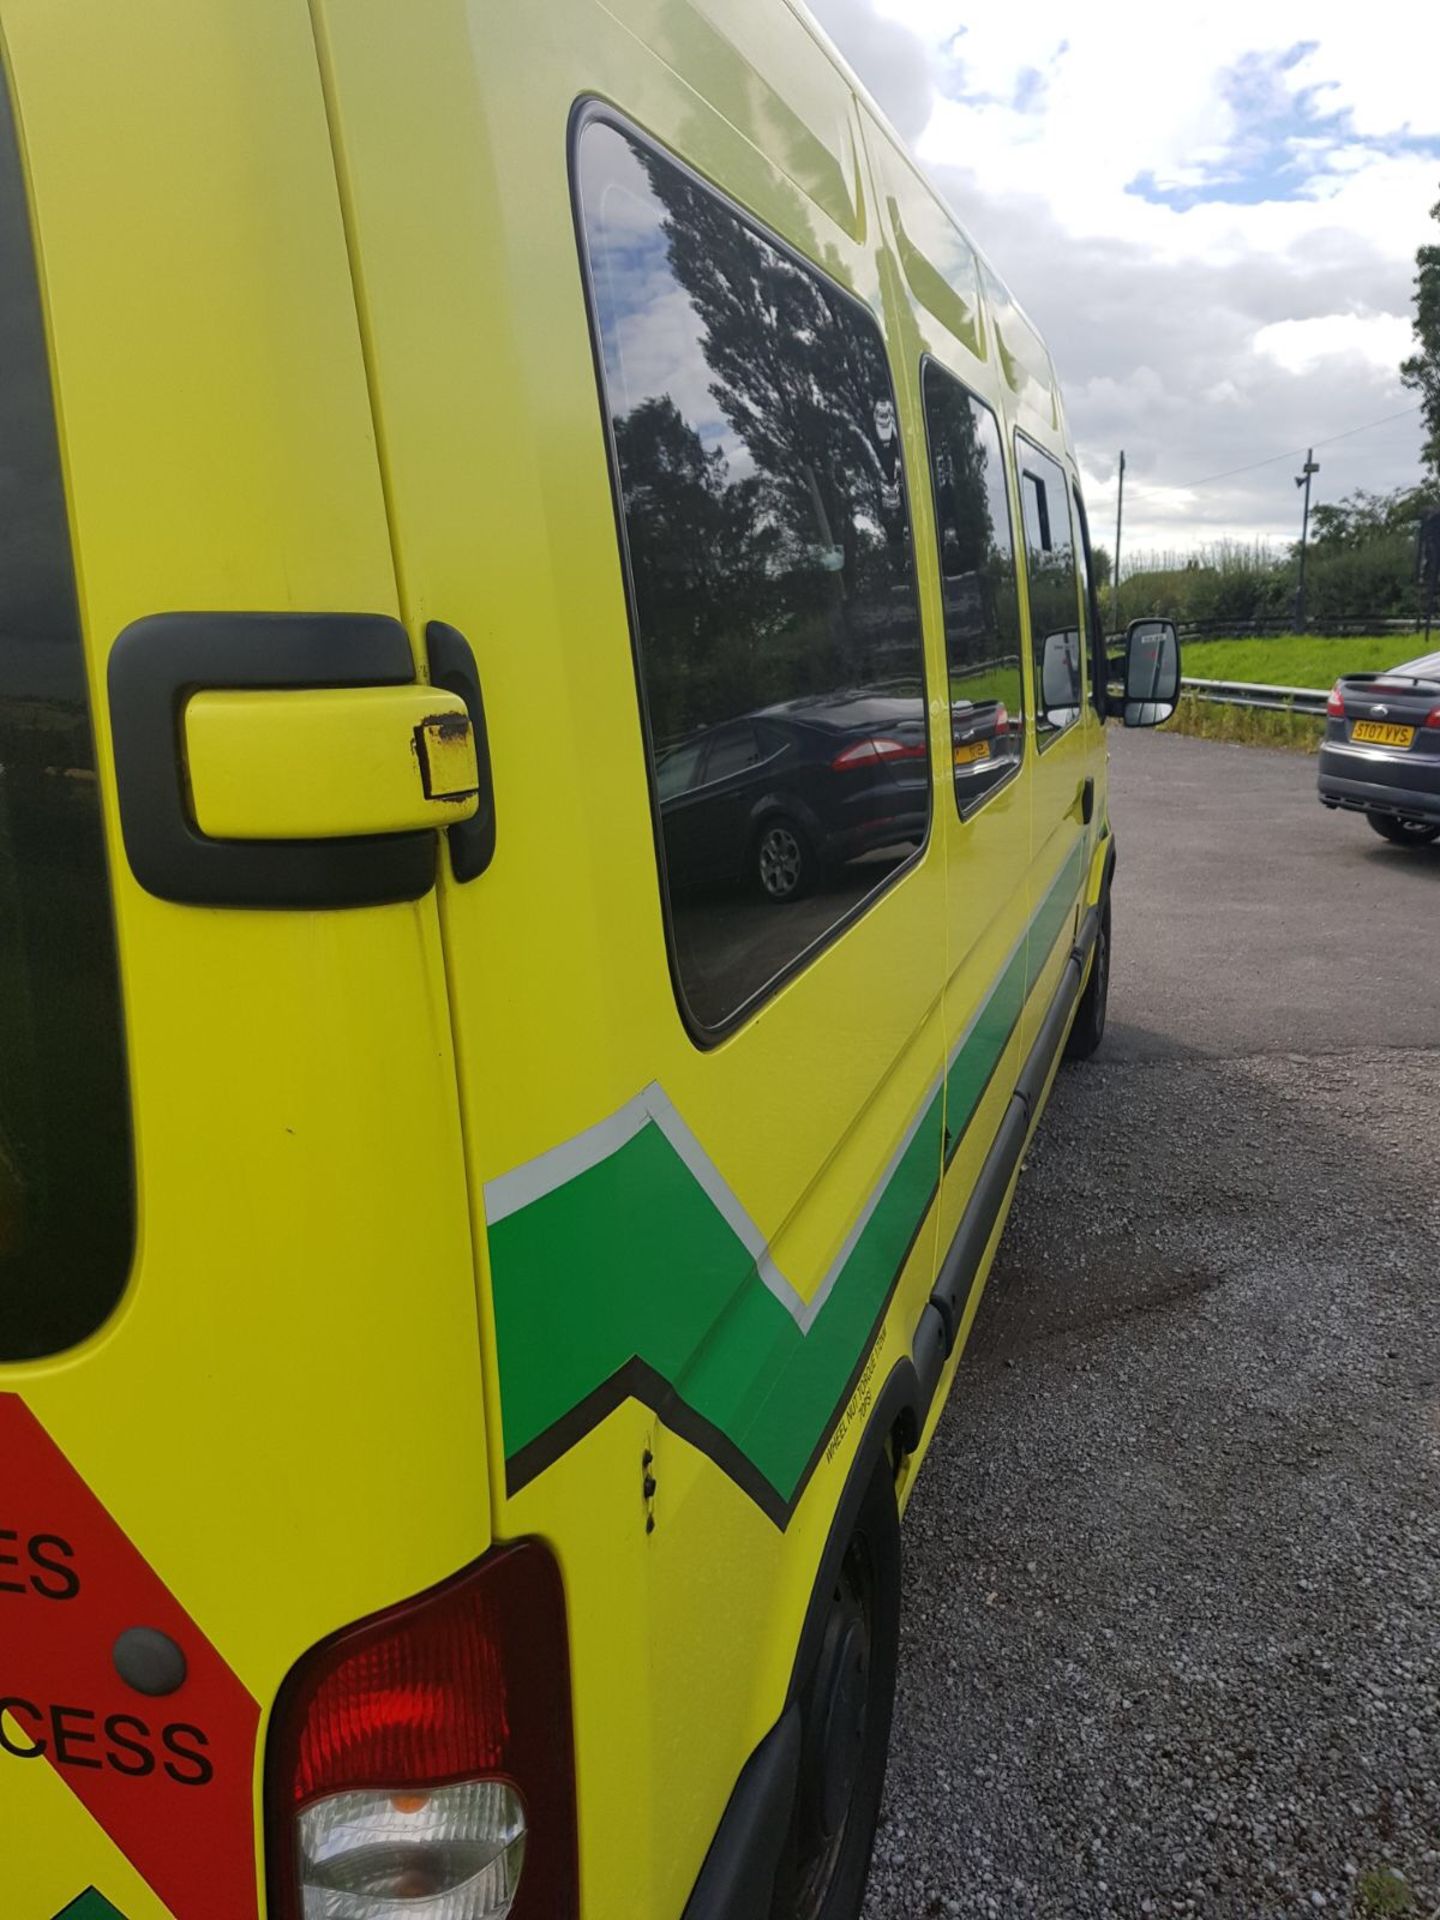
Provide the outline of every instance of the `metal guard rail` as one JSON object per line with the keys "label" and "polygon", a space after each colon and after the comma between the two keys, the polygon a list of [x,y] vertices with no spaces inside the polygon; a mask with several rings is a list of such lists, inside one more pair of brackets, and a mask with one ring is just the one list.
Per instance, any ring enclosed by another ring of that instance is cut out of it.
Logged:
{"label": "metal guard rail", "polygon": [[1321,716],[1325,714],[1328,689],[1322,690],[1188,677],[1182,677],[1181,686],[1204,702],[1254,708],[1285,711]]}

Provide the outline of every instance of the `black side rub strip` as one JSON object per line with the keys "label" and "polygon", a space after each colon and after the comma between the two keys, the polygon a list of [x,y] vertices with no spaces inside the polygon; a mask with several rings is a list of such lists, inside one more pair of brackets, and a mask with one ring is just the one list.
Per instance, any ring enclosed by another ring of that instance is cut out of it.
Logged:
{"label": "black side rub strip", "polygon": [[188,694],[203,689],[287,689],[409,684],[415,677],[411,646],[404,627],[392,617],[373,614],[165,613],[138,620],[121,633],[111,652],[107,675],[123,839],[134,876],[151,894],[180,903],[219,907],[308,909],[349,907],[415,900],[435,882],[436,838],[429,830],[325,839],[229,841],[203,835],[189,816],[181,738],[181,713]]}
{"label": "black side rub strip", "polygon": [[752,1920],[771,1911],[776,1871],[789,1827],[800,1770],[802,1731],[800,1708],[794,1701],[752,1754],[743,1769],[684,1912],[683,1920]]}
{"label": "black side rub strip", "polygon": [[[1113,868],[1112,845],[1097,905],[1088,911],[1010,1105],[912,1343],[913,1361],[899,1360],[878,1396],[849,1471],[813,1586],[817,1597],[833,1588],[863,1495],[881,1450],[897,1430],[906,1449],[918,1443],[959,1318],[1023,1147],[1036,1102],[1055,1057],[1097,935]],[[795,1793],[799,1691],[816,1658],[825,1610],[812,1605],[802,1629],[783,1714],[743,1767],[684,1913],[684,1920],[750,1920],[769,1909],[779,1845],[787,1829]]]}
{"label": "black side rub strip", "polygon": [[1046,1082],[1060,1048],[1070,1015],[1079,997],[1085,970],[1098,933],[1105,893],[1088,911],[1067,960],[1049,1009],[1018,1078],[1015,1093],[1000,1124],[965,1213],[942,1263],[931,1301],[946,1324],[945,1356],[953,1350],[960,1323],[982,1260],[1025,1145]]}

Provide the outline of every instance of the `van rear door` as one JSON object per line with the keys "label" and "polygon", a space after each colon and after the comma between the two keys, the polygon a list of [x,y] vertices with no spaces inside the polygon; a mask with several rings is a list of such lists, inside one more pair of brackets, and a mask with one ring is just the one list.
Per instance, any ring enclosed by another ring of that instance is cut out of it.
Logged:
{"label": "van rear door", "polygon": [[[254,1920],[261,1903],[255,1816],[264,1725],[287,1670],[322,1635],[438,1581],[484,1552],[489,1526],[477,1327],[449,1023],[424,806],[393,799],[396,768],[414,780],[413,663],[400,626],[364,367],[311,19],[303,0],[6,1],[0,133],[0,1831],[5,1913],[19,1920]],[[363,719],[375,752],[359,796],[340,734]]]}
{"label": "van rear door", "polygon": [[[894,840],[917,840],[931,797],[909,543],[893,454],[896,410],[870,382],[884,363],[875,229],[850,91],[800,22],[780,6],[577,1],[528,9],[322,0],[321,20],[405,606],[441,683],[473,652],[490,732],[497,837],[491,865],[465,846],[442,875],[442,907],[473,1190],[483,1220],[492,1488],[501,1531],[553,1542],[569,1596],[584,1910],[595,1920],[680,1913],[742,1766],[779,1713],[822,1547],[871,1410],[908,1351],[933,1283],[944,1069],[945,843],[942,821],[898,863]],[[786,432],[738,445],[742,375],[773,368],[760,259],[783,281],[785,353],[800,310],[832,346],[810,350],[811,384],[826,394],[806,473],[790,467],[750,607],[779,610],[775,640],[723,585],[688,628],[690,581],[710,561],[714,580],[756,549],[738,508],[798,449]],[[697,640],[668,654],[696,667],[687,687],[658,673],[640,589],[632,652],[621,541]],[[807,827],[843,871],[787,898],[765,878],[765,819]],[[731,818],[729,779],[762,796],[749,884],[703,892]],[[829,636],[848,663],[866,635],[895,642],[887,673],[792,685],[787,664]],[[843,408],[875,502],[869,532],[834,506],[827,436]],[[709,261],[734,268],[735,312],[704,357]],[[807,625],[792,632],[781,578],[792,568],[810,580]],[[688,477],[700,446],[699,481],[646,482],[646,450]],[[727,503],[707,544],[698,494]],[[606,431],[613,430],[621,522],[611,498]],[[748,662],[770,658],[778,671],[759,693]],[[833,342],[856,342],[841,387]],[[862,546],[877,586],[852,586]]]}

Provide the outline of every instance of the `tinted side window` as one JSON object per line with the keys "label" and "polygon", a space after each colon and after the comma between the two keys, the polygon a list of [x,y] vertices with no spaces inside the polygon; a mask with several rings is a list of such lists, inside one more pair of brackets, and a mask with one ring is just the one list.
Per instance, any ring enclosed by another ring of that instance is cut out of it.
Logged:
{"label": "tinted side window", "polygon": [[1084,591],[1082,612],[1088,622],[1090,646],[1090,691],[1092,703],[1103,719],[1106,715],[1109,668],[1104,625],[1101,614],[1086,511],[1078,487],[1072,487],[1072,494]]}
{"label": "tinted side window", "polygon": [[1069,516],[1067,480],[1059,464],[1031,443],[1017,438],[1036,696],[1036,731],[1040,746],[1078,718],[1083,698],[1077,571]]}
{"label": "tinted side window", "polygon": [[828,936],[906,862],[928,831],[929,774],[921,645],[895,406],[879,330],[868,311],[771,241],[696,177],[631,134],[597,117],[584,126],[578,148],[579,197],[628,568],[632,621],[673,961],[682,1003],[699,1028],[721,1028]]}
{"label": "tinted side window", "polygon": [[71,1346],[101,1324],[124,1287],[132,1245],[131,1163],[117,976],[93,741],[46,347],[25,191],[7,87],[0,75],[0,1360],[33,1357]]}
{"label": "tinted side window", "polygon": [[952,730],[951,748],[957,804],[965,815],[1019,766],[1024,738],[1020,627],[1011,518],[1000,432],[993,412],[934,362],[927,362],[922,378],[939,547]]}

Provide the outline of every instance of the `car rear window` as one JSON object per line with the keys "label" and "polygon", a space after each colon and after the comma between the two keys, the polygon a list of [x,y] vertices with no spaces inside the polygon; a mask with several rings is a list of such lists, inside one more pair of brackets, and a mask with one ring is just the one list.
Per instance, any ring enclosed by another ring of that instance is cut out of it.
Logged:
{"label": "car rear window", "polygon": [[0,74],[0,1361],[35,1357],[66,1348],[96,1329],[113,1307],[126,1281],[133,1238],[131,1158],[117,970],[88,694],[39,288],[24,182],[8,88]]}

